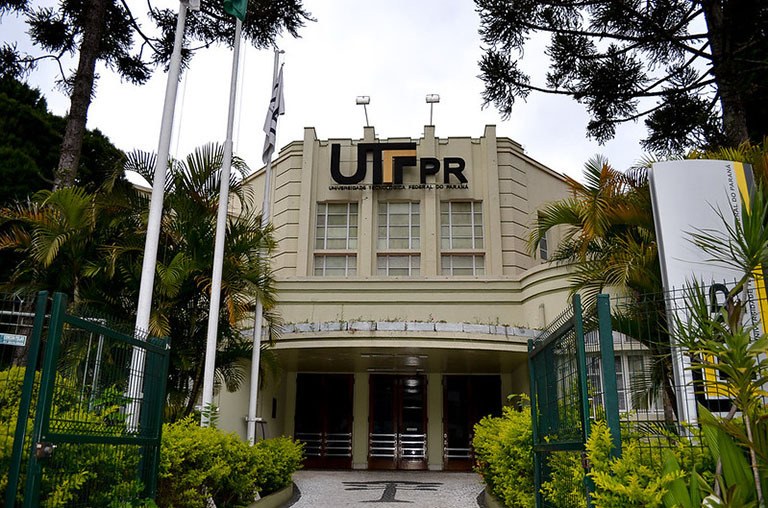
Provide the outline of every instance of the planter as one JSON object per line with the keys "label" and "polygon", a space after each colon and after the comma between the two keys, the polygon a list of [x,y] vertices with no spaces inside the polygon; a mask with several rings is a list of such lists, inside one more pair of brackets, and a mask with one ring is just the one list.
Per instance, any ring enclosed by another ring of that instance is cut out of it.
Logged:
{"label": "planter", "polygon": [[504,505],[497,499],[493,495],[487,487],[484,488],[482,495],[486,508],[504,508]]}
{"label": "planter", "polygon": [[286,504],[293,497],[294,484],[292,483],[284,488],[258,500],[248,506],[250,508],[278,508]]}

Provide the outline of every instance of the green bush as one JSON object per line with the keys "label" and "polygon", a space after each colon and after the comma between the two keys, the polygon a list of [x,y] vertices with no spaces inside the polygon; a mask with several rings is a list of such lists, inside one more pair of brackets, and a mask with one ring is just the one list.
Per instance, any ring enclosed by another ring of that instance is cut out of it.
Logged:
{"label": "green bush", "polygon": [[560,451],[549,455],[548,464],[551,473],[548,481],[542,482],[541,490],[544,500],[551,506],[562,508],[586,508],[585,485],[585,473],[582,463],[581,452],[566,452]]}
{"label": "green bush", "polygon": [[[475,425],[473,444],[476,460],[475,471],[481,475],[494,496],[509,508],[526,508],[534,506],[532,433],[531,428],[531,414],[529,404],[524,404],[520,411],[506,406],[501,417],[485,417]],[[528,399],[523,396],[526,403]]]}
{"label": "green bush", "polygon": [[275,438],[259,441],[253,448],[258,458],[259,469],[258,480],[258,487],[260,495],[264,496],[290,485],[292,473],[302,467],[303,455],[303,445],[286,437]]}
{"label": "green bush", "polygon": [[595,508],[660,507],[671,483],[683,476],[680,472],[662,472],[663,464],[652,459],[652,455],[641,453],[640,443],[634,439],[622,443],[622,456],[618,458],[610,458],[612,446],[610,431],[604,421],[593,422],[590,435],[586,445],[588,458],[592,467],[588,474],[596,486],[591,498]]}
{"label": "green bush", "polygon": [[160,462],[157,502],[160,507],[194,508],[205,507],[210,497],[219,508],[249,505],[255,499],[257,494],[266,495],[289,484],[293,472],[300,467],[303,453],[301,445],[287,438],[280,438],[262,441],[251,447],[234,434],[226,433],[212,427],[202,428],[189,417],[164,427]]}
{"label": "green bush", "polygon": [[[51,457],[42,462],[42,474],[39,493],[42,506],[49,507],[67,506],[84,503],[87,499],[90,507],[109,507],[131,499],[137,499],[143,487],[136,478],[140,451],[135,447],[88,444],[60,444]],[[76,421],[86,424],[91,428],[109,435],[115,424],[121,423],[120,407],[123,402],[121,391],[108,387],[90,410],[85,411],[78,405],[79,391],[72,381],[57,374],[55,396],[52,411],[61,421]],[[12,367],[0,372],[0,444],[0,490],[4,492],[7,486],[14,437],[25,369],[21,367]],[[31,435],[38,395],[34,391],[31,403],[30,415],[27,421],[27,437]],[[25,468],[22,467],[20,486],[26,482]],[[35,382],[39,384],[40,372],[35,372]]]}

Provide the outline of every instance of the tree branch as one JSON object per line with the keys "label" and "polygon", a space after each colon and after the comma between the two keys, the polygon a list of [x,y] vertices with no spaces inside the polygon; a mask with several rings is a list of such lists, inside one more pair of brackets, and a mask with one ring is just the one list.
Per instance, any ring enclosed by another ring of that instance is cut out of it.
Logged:
{"label": "tree branch", "polygon": [[144,41],[144,44],[148,45],[155,53],[159,53],[157,49],[153,44],[151,39],[141,30],[140,26],[133,15],[131,10],[127,4],[126,0],[121,0],[121,3],[128,14],[131,24]]}

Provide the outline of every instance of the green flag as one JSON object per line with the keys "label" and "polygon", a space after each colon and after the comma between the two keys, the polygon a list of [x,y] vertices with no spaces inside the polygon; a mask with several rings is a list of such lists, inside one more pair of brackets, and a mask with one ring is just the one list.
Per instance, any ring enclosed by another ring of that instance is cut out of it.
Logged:
{"label": "green flag", "polygon": [[247,6],[248,0],[224,0],[224,10],[229,14],[236,17],[242,21],[244,21],[246,16]]}

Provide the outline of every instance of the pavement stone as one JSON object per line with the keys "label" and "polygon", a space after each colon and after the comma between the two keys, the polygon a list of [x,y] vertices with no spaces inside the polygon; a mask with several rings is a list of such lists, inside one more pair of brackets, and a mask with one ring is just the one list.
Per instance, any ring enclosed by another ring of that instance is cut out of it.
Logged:
{"label": "pavement stone", "polygon": [[415,508],[478,508],[478,498],[484,487],[479,475],[472,473],[417,471],[337,471],[304,470],[294,473],[293,480],[299,491],[298,499],[294,498],[285,508],[324,508],[371,507],[371,503],[381,504],[381,508],[409,505]]}

